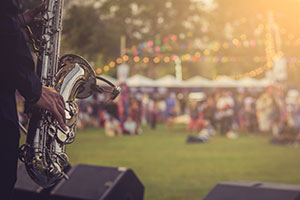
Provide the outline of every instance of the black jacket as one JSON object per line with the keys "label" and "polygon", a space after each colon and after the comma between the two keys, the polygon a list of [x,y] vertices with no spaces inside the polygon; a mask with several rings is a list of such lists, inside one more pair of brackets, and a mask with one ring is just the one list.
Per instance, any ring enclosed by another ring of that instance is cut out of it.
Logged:
{"label": "black jacket", "polygon": [[26,44],[26,42],[21,32],[17,22],[17,9],[12,2],[12,0],[1,0],[0,7],[0,117],[1,117],[7,120],[11,120],[17,123],[14,93],[17,89],[27,102],[35,104],[40,97],[42,84],[34,71],[34,63],[32,59],[31,54]]}

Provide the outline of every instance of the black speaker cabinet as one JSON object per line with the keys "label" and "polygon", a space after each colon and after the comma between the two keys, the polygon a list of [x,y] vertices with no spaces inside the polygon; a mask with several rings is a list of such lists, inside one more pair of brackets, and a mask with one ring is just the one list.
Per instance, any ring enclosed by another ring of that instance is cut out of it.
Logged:
{"label": "black speaker cabinet", "polygon": [[218,183],[203,200],[300,200],[300,185],[279,184],[273,183],[256,182],[244,181],[232,181],[228,182]]}
{"label": "black speaker cabinet", "polygon": [[44,190],[43,189],[43,188],[39,186],[34,182],[32,180],[27,173],[25,165],[22,163],[21,162],[18,166],[17,175],[17,181],[14,188],[14,195],[13,199],[16,200],[23,200],[27,199],[34,200],[44,200],[48,198],[48,191]]}
{"label": "black speaker cabinet", "polygon": [[144,187],[133,171],[131,169],[123,168],[105,167],[79,164],[76,165],[68,172],[69,180],[63,180],[54,187],[50,194],[50,199],[53,200],[142,200],[144,195]]}

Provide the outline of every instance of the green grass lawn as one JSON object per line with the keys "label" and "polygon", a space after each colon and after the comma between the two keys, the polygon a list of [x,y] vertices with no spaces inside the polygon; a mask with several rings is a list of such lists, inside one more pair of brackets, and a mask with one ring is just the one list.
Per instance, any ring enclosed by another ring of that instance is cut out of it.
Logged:
{"label": "green grass lawn", "polygon": [[88,129],[83,131],[78,131],[75,142],[67,147],[67,151],[72,165],[80,163],[107,166],[132,168],[135,173],[145,186],[145,199],[150,200],[195,200],[203,199],[214,186],[220,182],[234,180],[243,180],[273,182],[295,184],[300,184],[300,148],[288,146],[281,146],[271,145],[266,137],[243,134],[238,139],[233,140],[218,136],[207,144],[188,144],[185,142],[187,135],[185,131],[184,126],[180,125],[174,127],[173,131],[168,131],[165,126],[161,125],[154,131],[144,126],[143,133],[137,136],[106,137],[103,130]]}
{"label": "green grass lawn", "polygon": [[288,146],[281,146],[271,145],[266,137],[257,136],[253,136],[245,134],[234,140],[229,139],[218,136],[207,144],[188,144],[185,142],[187,135],[183,126],[179,125],[174,127],[173,131],[168,131],[165,126],[161,125],[154,131],[145,126],[142,134],[137,136],[110,137],[106,137],[103,130],[88,129],[83,131],[78,131],[75,142],[71,145],[67,145],[67,152],[70,158],[71,164],[81,163],[106,166],[115,166],[132,168],[146,188],[145,199],[150,200],[184,200],[203,199],[214,186],[220,182],[234,180],[243,180],[273,182],[296,184],[300,184],[300,177],[299,173],[300,165],[300,148],[296,148]]}

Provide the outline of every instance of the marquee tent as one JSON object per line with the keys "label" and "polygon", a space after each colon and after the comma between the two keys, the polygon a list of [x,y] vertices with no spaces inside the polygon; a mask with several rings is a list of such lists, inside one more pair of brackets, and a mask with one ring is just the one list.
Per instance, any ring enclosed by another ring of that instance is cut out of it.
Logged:
{"label": "marquee tent", "polygon": [[207,79],[200,76],[195,76],[189,79],[184,82],[184,86],[189,87],[211,87],[212,85],[212,81]]}
{"label": "marquee tent", "polygon": [[239,83],[235,80],[228,78],[224,77],[224,78],[217,79],[213,81],[212,86],[212,87],[223,88],[228,88],[226,87],[231,88],[238,87],[238,85]]}
{"label": "marquee tent", "polygon": [[[272,83],[267,79],[256,79],[248,77],[240,80],[236,80],[225,77],[220,79],[212,80],[207,79],[200,76],[195,76],[185,81],[178,81],[175,77],[171,75],[167,75],[157,80],[153,80],[141,75],[137,74],[132,76],[127,79],[126,84],[130,87],[135,87],[154,88],[154,87],[163,88],[214,88],[261,88],[269,86]],[[113,78],[108,76],[103,75],[102,76],[115,84],[119,84],[117,80]],[[100,84],[104,86],[106,84],[101,81]]]}
{"label": "marquee tent", "polygon": [[248,88],[252,87],[252,88],[256,87],[260,87],[260,88],[269,86],[272,82],[267,79],[259,79],[249,78],[245,78],[243,79],[242,79],[238,81],[240,86],[238,87],[250,87]]}
{"label": "marquee tent", "polygon": [[265,78],[263,79],[258,80],[258,81],[262,88],[263,87],[267,87],[271,85],[272,83],[272,81],[268,80],[270,79]]}
{"label": "marquee tent", "polygon": [[126,84],[130,87],[154,87],[156,86],[156,82],[151,79],[138,74],[132,76],[127,79]]}
{"label": "marquee tent", "polygon": [[184,87],[184,82],[182,81],[177,80],[174,76],[170,75],[167,75],[163,77],[159,79],[158,79],[155,81],[157,86],[160,87]]}
{"label": "marquee tent", "polygon": [[255,87],[263,87],[259,80],[252,78],[248,77],[237,81],[238,83],[238,87],[254,88]]}

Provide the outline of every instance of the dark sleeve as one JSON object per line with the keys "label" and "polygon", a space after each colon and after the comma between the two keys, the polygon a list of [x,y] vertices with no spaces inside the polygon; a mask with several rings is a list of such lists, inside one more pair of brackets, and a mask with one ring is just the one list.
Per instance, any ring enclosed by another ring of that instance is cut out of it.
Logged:
{"label": "dark sleeve", "polygon": [[9,13],[13,14],[17,12],[18,10],[16,6],[13,2],[13,0],[1,0],[0,9],[1,13]]}
{"label": "dark sleeve", "polygon": [[15,16],[10,16],[0,15],[0,46],[1,52],[0,57],[2,62],[0,66],[1,73],[0,74],[2,81],[10,87],[13,87],[18,90],[28,103],[35,104],[39,99],[41,94],[41,90],[42,86],[40,81],[34,71],[34,63],[32,59],[31,54],[27,46],[24,38],[17,24]]}

